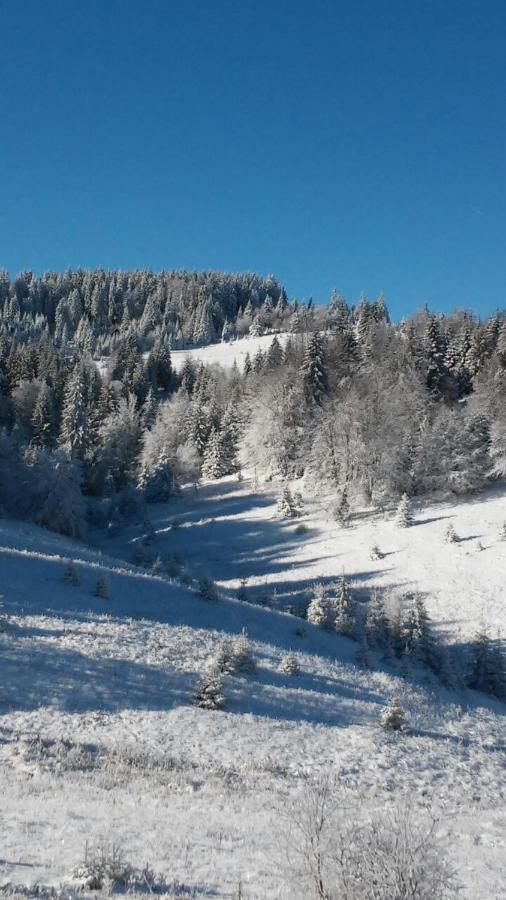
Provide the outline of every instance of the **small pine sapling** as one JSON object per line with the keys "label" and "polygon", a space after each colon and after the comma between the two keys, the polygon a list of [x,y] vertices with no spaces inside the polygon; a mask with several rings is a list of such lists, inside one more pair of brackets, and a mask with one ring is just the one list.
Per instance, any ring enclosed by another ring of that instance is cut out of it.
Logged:
{"label": "small pine sapling", "polygon": [[324,586],[321,584],[315,584],[313,591],[313,597],[308,606],[306,616],[308,622],[315,626],[326,629],[331,629],[335,615],[335,609],[329,599],[326,595]]}
{"label": "small pine sapling", "polygon": [[213,666],[214,670],[223,675],[230,675],[234,673],[235,669],[235,647],[233,641],[229,638],[225,638],[220,643],[215,657]]}
{"label": "small pine sapling", "polygon": [[198,584],[198,594],[201,599],[211,602],[216,602],[218,598],[215,582],[209,577],[205,576],[200,578]]}
{"label": "small pine sapling", "polygon": [[279,667],[279,671],[284,674],[291,676],[295,676],[300,674],[300,667],[297,658],[293,653],[290,652],[283,656]]}
{"label": "small pine sapling", "polygon": [[201,676],[193,694],[193,704],[201,709],[210,710],[219,710],[223,708],[225,704],[225,698],[222,692],[222,676],[216,670],[212,669],[210,671]]}
{"label": "small pine sapling", "polygon": [[399,527],[406,528],[412,526],[414,521],[411,508],[411,504],[408,495],[404,493],[397,508],[396,517],[396,522]]}
{"label": "small pine sapling", "polygon": [[342,493],[338,503],[334,510],[334,517],[337,523],[342,527],[348,527],[350,516],[350,508],[347,496],[346,488]]}
{"label": "small pine sapling", "polygon": [[152,572],[157,575],[161,575],[165,574],[165,567],[161,558],[159,554],[154,560],[151,566]]}
{"label": "small pine sapling", "polygon": [[355,603],[347,581],[344,575],[339,581],[337,589],[336,612],[334,623],[334,628],[338,634],[349,637],[354,637],[356,630],[356,614]]}
{"label": "small pine sapling", "polygon": [[383,559],[384,555],[381,551],[377,543],[376,543],[371,547],[370,554],[370,559],[374,561]]}
{"label": "small pine sapling", "polygon": [[447,527],[445,531],[445,535],[444,537],[445,543],[451,544],[452,543],[457,543],[459,539],[452,523],[450,523]]}
{"label": "small pine sapling", "polygon": [[394,731],[399,731],[404,730],[406,718],[404,711],[401,706],[398,698],[392,698],[381,715],[380,719],[380,723],[385,730]]}
{"label": "small pine sapling", "polygon": [[245,630],[244,630],[234,645],[234,666],[236,671],[247,673],[251,673],[255,671],[256,665],[253,657],[251,645]]}
{"label": "small pine sapling", "polygon": [[277,513],[280,518],[297,518],[298,512],[290,489],[287,484],[283,489],[277,503]]}
{"label": "small pine sapling", "polygon": [[75,566],[73,561],[70,561],[67,566],[64,573],[63,578],[64,583],[74,586],[78,586],[83,582]]}
{"label": "small pine sapling", "polygon": [[248,594],[246,589],[247,583],[247,579],[241,579],[239,587],[236,592],[236,599],[242,602],[247,602],[248,598]]}
{"label": "small pine sapling", "polygon": [[101,599],[108,599],[109,595],[108,585],[107,580],[105,576],[100,576],[97,580],[94,590],[94,596]]}
{"label": "small pine sapling", "polygon": [[502,541],[506,541],[506,521],[505,521],[502,526],[501,530],[499,534],[499,540]]}
{"label": "small pine sapling", "polygon": [[304,505],[304,501],[301,492],[298,490],[293,493],[293,503],[296,509],[300,512],[303,510]]}

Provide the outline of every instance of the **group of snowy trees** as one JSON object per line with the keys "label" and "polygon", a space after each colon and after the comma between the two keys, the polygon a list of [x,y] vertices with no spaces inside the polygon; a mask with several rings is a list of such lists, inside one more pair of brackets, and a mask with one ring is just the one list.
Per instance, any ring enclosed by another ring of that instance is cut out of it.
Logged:
{"label": "group of snowy trees", "polygon": [[[118,511],[117,492],[135,491],[148,502],[168,501],[182,479],[217,478],[248,468],[264,478],[300,478],[335,497],[335,517],[344,525],[355,502],[389,503],[404,494],[463,493],[480,487],[488,478],[506,475],[506,316],[498,313],[483,324],[464,311],[444,318],[424,310],[397,326],[390,323],[384,300],[361,301],[352,309],[335,293],[327,308],[289,303],[281,286],[272,278],[179,272],[108,273],[101,270],[36,276],[25,272],[13,281],[0,275],[0,506],[72,535],[82,532],[87,496],[109,498]],[[178,374],[172,368],[170,347],[251,333],[265,333],[280,328],[292,331],[283,341],[274,335],[270,347],[228,371],[187,360]],[[98,366],[93,356],[107,355],[107,364]],[[298,504],[284,503],[292,516]]]}
{"label": "group of snowy trees", "polygon": [[249,387],[243,451],[244,461],[267,476],[298,477],[303,474],[316,486],[330,491],[347,502],[388,503],[402,495],[463,494],[481,487],[488,478],[506,474],[506,315],[498,314],[483,324],[466,312],[438,318],[425,310],[397,326],[390,324],[384,310],[364,301],[351,311],[342,301],[331,331],[287,339],[281,360],[273,368],[268,353],[247,361],[246,377]]}
{"label": "group of snowy trees", "polygon": [[453,687],[465,684],[474,689],[502,698],[506,698],[506,651],[500,635],[493,639],[483,624],[467,646],[458,648],[446,644],[437,633],[432,624],[421,595],[407,596],[389,604],[380,592],[374,592],[366,603],[359,601],[344,574],[336,584],[314,586],[312,596],[307,608],[306,616],[308,623],[358,641],[357,661],[364,666],[370,663],[369,650],[378,654],[388,662],[426,666],[445,683]]}

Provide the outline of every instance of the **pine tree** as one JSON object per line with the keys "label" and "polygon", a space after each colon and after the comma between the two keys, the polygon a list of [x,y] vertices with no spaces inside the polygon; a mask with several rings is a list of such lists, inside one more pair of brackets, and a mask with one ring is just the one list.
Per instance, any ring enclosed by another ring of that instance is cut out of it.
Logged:
{"label": "pine tree", "polygon": [[278,369],[282,365],[283,359],[283,351],[281,345],[277,337],[275,335],[267,352],[265,367],[266,371]]}
{"label": "pine tree", "polygon": [[292,494],[288,485],[284,485],[282,492],[278,499],[277,508],[278,516],[282,518],[293,518],[297,517],[298,513]]}
{"label": "pine tree", "polygon": [[366,616],[365,625],[365,631],[369,645],[373,647],[386,648],[388,645],[390,637],[389,630],[389,623],[382,596],[378,591],[375,591],[370,600]]}
{"label": "pine tree", "polygon": [[108,585],[107,580],[105,576],[100,576],[97,581],[95,585],[94,592],[94,596],[103,599],[108,599],[109,595]]}
{"label": "pine tree", "polygon": [[467,683],[469,687],[502,698],[506,697],[506,667],[504,653],[500,638],[495,642],[491,640],[488,630],[482,622],[474,637],[471,646],[471,657]]}
{"label": "pine tree", "polygon": [[246,380],[249,377],[252,371],[252,365],[251,358],[249,352],[247,352],[244,359],[243,371],[243,375]]}
{"label": "pine tree", "polygon": [[210,577],[206,576],[200,578],[198,584],[198,594],[201,599],[213,602],[217,601],[218,597],[215,583]]}
{"label": "pine tree", "polygon": [[55,435],[56,413],[54,393],[47,383],[42,383],[33,412],[32,419],[33,433],[32,442],[35,446],[42,447],[48,447],[53,444]]}
{"label": "pine tree", "polygon": [[290,652],[284,655],[282,659],[279,667],[279,671],[284,674],[292,676],[300,675],[300,667],[297,658],[294,654]]}
{"label": "pine tree", "polygon": [[454,527],[451,522],[447,527],[445,531],[444,539],[445,543],[458,543],[458,537]]}
{"label": "pine tree", "polygon": [[193,695],[193,704],[199,708],[212,711],[222,709],[225,705],[225,698],[222,692],[222,677],[216,670],[212,669],[200,678]]}
{"label": "pine tree", "polygon": [[370,551],[370,559],[374,561],[383,559],[384,555],[381,551],[378,544],[374,543]]}
{"label": "pine tree", "polygon": [[247,673],[251,673],[255,671],[256,667],[252,652],[251,644],[244,629],[240,636],[234,644],[234,666],[236,671]]}
{"label": "pine tree", "polygon": [[337,633],[344,636],[354,637],[356,628],[356,612],[354,600],[347,581],[344,575],[340,579],[337,587],[336,598],[336,613],[334,623],[334,627]]}
{"label": "pine tree", "polygon": [[64,572],[63,579],[64,583],[74,586],[79,586],[82,582],[81,577],[75,566],[73,561],[69,561],[69,562]]}
{"label": "pine tree", "polygon": [[203,477],[209,479],[220,479],[226,472],[226,467],[223,455],[223,451],[221,437],[219,430],[215,428],[212,428],[203,456],[202,473]]}
{"label": "pine tree", "polygon": [[322,584],[316,584],[313,589],[313,596],[308,606],[306,617],[309,623],[318,627],[329,630],[333,627],[336,611],[335,605],[331,601],[326,595],[325,589]]}
{"label": "pine tree", "polygon": [[396,514],[396,522],[399,527],[407,528],[411,526],[414,520],[413,517],[409,498],[406,493],[404,493],[398,506]]}
{"label": "pine tree", "polygon": [[325,396],[329,392],[329,387],[327,371],[325,359],[325,346],[324,339],[315,331],[309,339],[301,368],[302,381],[307,404],[311,404],[321,405]]}
{"label": "pine tree", "polygon": [[342,493],[334,512],[334,516],[336,520],[341,527],[345,527],[348,525],[350,516],[350,508],[347,495],[346,487],[342,492]]}
{"label": "pine tree", "polygon": [[404,729],[406,719],[405,714],[401,706],[398,698],[392,698],[381,715],[380,722],[384,729],[392,731],[400,731]]}

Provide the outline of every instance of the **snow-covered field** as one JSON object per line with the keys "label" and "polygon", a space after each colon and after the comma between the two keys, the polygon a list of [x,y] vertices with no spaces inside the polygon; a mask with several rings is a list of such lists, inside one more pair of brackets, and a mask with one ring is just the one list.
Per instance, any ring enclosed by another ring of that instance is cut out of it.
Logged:
{"label": "snow-covered field", "polygon": [[[86,842],[117,841],[135,866],[148,863],[185,896],[239,897],[267,898],[296,896],[282,876],[277,853],[281,809],[299,795],[306,776],[331,771],[367,809],[382,809],[397,797],[407,796],[411,806],[430,804],[440,812],[466,897],[481,900],[506,897],[505,730],[503,705],[473,692],[449,693],[426,673],[406,679],[401,671],[357,667],[355,643],[312,627],[281,609],[301,598],[312,583],[334,579],[344,571],[359,590],[383,585],[398,591],[420,590],[440,627],[465,640],[482,618],[495,627],[504,623],[506,551],[498,536],[506,514],[506,495],[497,490],[467,502],[419,507],[413,528],[399,530],[388,517],[361,516],[345,531],[330,521],[319,503],[309,504],[302,518],[307,532],[276,517],[274,491],[255,492],[250,481],[226,480],[185,491],[181,500],[151,508],[155,537],[149,551],[182,566],[191,579],[207,574],[217,579],[221,592],[219,603],[208,603],[182,583],[147,573],[131,563],[143,532],[135,526],[109,539],[97,531],[89,535],[95,549],[7,519],[0,523],[0,570],[6,625],[1,638],[0,730],[1,815],[0,883],[59,885],[82,859]],[[226,710],[209,712],[191,706],[192,688],[224,635],[239,635],[244,627],[252,640],[257,672],[226,678]],[[393,738],[378,727],[378,715],[392,696],[397,694],[410,715],[407,733]],[[302,669],[300,676],[281,675],[277,668],[284,652],[295,651]],[[76,587],[64,583],[62,574],[72,557],[83,581]],[[107,576],[110,598],[97,599],[92,592],[99,574]],[[446,546],[442,533],[450,520],[462,541]],[[233,598],[242,578],[251,604]],[[386,554],[379,562],[369,560],[373,542]],[[263,597],[278,608],[262,608]]]}

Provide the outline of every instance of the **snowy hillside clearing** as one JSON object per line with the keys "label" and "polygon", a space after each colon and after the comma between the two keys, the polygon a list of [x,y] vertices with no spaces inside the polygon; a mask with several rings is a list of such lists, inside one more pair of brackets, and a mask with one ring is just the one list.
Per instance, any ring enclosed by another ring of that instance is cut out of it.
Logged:
{"label": "snowy hillside clearing", "polygon": [[[503,496],[493,494],[473,503],[417,511],[418,524],[398,534],[390,520],[364,519],[344,531],[327,522],[316,505],[303,516],[308,533],[296,533],[297,522],[276,519],[274,494],[255,494],[250,483],[227,480],[186,491],[181,500],[151,509],[157,555],[180,554],[189,575],[215,574],[223,593],[218,603],[205,602],[183,585],[139,570],[129,560],[143,532],[137,527],[101,542],[102,553],[30,526],[1,521],[0,575],[4,594],[5,631],[0,636],[2,667],[0,705],[3,839],[0,868],[2,883],[59,885],[82,859],[86,841],[117,841],[135,866],[149,864],[170,883],[179,882],[181,895],[236,897],[239,883],[248,898],[293,897],[273,852],[280,826],[277,808],[298,795],[305,777],[330,770],[372,811],[406,795],[411,805],[432,803],[442,814],[442,829],[452,836],[453,854],[467,897],[478,900],[505,897],[505,754],[503,706],[479,694],[447,692],[424,672],[409,683],[397,673],[359,668],[355,663],[356,643],[314,628],[290,615],[232,598],[233,590],[246,577],[252,601],[276,589],[275,600],[294,602],[314,580],[354,573],[356,585],[414,583],[427,592],[437,581],[439,620],[448,628],[455,617],[451,598],[461,596],[460,627],[471,628],[479,613],[474,595],[465,593],[471,570],[466,558],[475,538],[450,549],[440,541],[441,515],[451,515],[462,538],[479,533],[486,549],[473,553],[474,591],[482,578],[491,613],[505,555],[494,540],[503,510]],[[194,684],[225,635],[239,635],[244,627],[251,638],[257,672],[226,677],[224,688],[227,704],[223,712],[202,711],[190,705]],[[378,728],[378,717],[392,695],[398,695],[410,718],[407,733],[393,738]],[[297,653],[302,675],[291,677],[278,672],[282,655],[290,649]],[[373,564],[367,558],[372,537],[391,555]],[[65,584],[62,577],[71,558],[82,582],[77,586]],[[107,576],[109,600],[92,596],[99,573]],[[419,535],[423,530],[429,563],[424,565]]]}
{"label": "snowy hillside clearing", "polygon": [[232,367],[235,361],[242,372],[246,355],[250,354],[251,360],[259,350],[267,352],[275,336],[283,347],[289,335],[285,333],[268,334],[256,337],[247,337],[233,341],[226,341],[201,347],[184,350],[171,350],[171,357],[174,368],[179,371],[187,357],[207,365],[217,364],[227,369]]}

